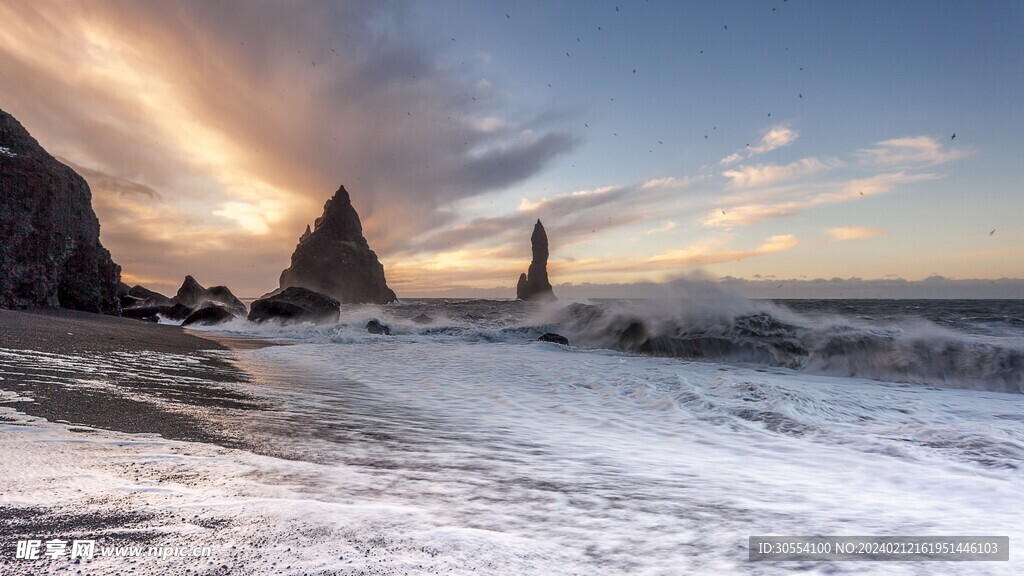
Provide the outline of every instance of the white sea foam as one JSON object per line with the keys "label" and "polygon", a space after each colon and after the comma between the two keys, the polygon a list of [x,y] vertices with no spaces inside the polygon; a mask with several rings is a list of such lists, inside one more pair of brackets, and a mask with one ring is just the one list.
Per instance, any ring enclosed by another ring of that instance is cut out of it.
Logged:
{"label": "white sea foam", "polygon": [[[365,334],[361,317],[339,327],[261,327],[294,344],[237,352],[253,380],[243,386],[272,405],[270,412],[223,413],[223,422],[263,447],[264,456],[199,444],[105,433],[84,433],[10,414],[0,426],[0,443],[13,474],[0,482],[11,506],[64,506],[78,498],[80,510],[145,511],[160,528],[159,541],[214,546],[213,566],[180,559],[147,559],[136,566],[143,572],[162,573],[228,565],[231,573],[564,574],[789,574],[796,568],[812,574],[1016,574],[1024,568],[1018,553],[1007,563],[752,564],[746,561],[747,536],[762,534],[986,534],[1010,536],[1011,545],[1024,537],[1019,511],[1024,508],[1024,434],[1020,395],[887,384],[873,381],[635,356],[525,341],[491,342],[410,332],[389,338]],[[100,575],[124,570],[124,561],[94,560],[88,571]]]}

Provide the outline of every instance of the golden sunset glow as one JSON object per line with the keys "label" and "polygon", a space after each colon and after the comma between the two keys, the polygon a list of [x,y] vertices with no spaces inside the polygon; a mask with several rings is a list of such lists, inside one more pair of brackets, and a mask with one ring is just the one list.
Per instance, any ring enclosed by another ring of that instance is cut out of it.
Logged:
{"label": "golden sunset glow", "polygon": [[[632,125],[645,126],[647,111],[638,105],[622,114],[622,126],[583,106],[580,119],[511,80],[517,75],[489,56],[485,46],[466,47],[443,34],[444,48],[436,48],[430,31],[401,29],[400,7],[342,3],[301,10],[270,4],[244,10],[218,3],[41,2],[0,3],[0,106],[18,117],[46,148],[88,178],[104,240],[128,278],[169,291],[188,273],[208,284],[231,284],[243,295],[258,295],[274,287],[301,232],[319,216],[324,203],[342,183],[349,189],[371,245],[402,297],[511,287],[529,264],[529,236],[533,220],[542,219],[549,231],[553,282],[602,283],[656,282],[700,271],[721,276],[751,277],[783,271],[795,277],[898,275],[914,281],[938,273],[954,278],[1024,277],[1021,231],[979,209],[956,221],[959,237],[938,234],[934,227],[892,222],[935,210],[928,197],[950,197],[965,185],[957,173],[986,153],[982,146],[931,133],[897,132],[824,141],[824,131],[795,112],[753,123],[651,128],[648,141],[623,145]],[[619,158],[633,153],[664,154],[658,167]],[[884,232],[891,249],[878,254],[870,243]],[[984,266],[958,254],[988,254]],[[997,203],[1014,202],[996,186]]]}

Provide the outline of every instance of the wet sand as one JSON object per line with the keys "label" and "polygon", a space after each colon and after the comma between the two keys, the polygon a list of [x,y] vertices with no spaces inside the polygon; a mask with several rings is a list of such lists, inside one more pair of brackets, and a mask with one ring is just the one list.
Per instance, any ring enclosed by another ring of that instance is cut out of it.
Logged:
{"label": "wet sand", "polygon": [[[108,362],[111,368],[102,373],[103,386],[81,386],[76,384],[73,371],[53,369],[41,364],[28,366],[15,360],[0,364],[0,389],[15,393],[32,401],[8,401],[1,404],[29,415],[45,418],[50,421],[130,433],[154,433],[171,439],[207,442],[234,448],[245,448],[245,441],[217,428],[201,412],[213,410],[259,410],[261,403],[231,387],[230,383],[247,381],[246,374],[230,361],[230,353],[224,344],[189,333],[182,328],[116,317],[59,309],[31,311],[0,310],[0,351],[33,351],[41,357],[50,354],[75,357],[92,362]],[[168,368],[153,364],[153,353],[176,356],[190,360]],[[89,369],[82,368],[82,376],[92,377]]]}

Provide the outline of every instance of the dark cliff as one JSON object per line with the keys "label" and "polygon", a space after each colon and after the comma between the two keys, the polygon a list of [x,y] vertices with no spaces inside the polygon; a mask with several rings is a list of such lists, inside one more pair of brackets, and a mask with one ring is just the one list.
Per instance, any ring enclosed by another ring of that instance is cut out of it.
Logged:
{"label": "dark cliff", "polygon": [[46,152],[13,116],[0,109],[0,307],[22,309],[48,307],[59,307],[117,315],[121,310],[119,298],[120,269],[99,241],[100,225],[91,205],[91,192],[87,183],[81,176]]}

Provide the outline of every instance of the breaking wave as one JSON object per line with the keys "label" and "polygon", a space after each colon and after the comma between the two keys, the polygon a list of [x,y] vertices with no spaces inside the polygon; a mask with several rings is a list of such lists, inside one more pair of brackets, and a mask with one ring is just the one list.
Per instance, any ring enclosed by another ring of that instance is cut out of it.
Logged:
{"label": "breaking wave", "polygon": [[[904,303],[846,302],[830,305],[809,300],[789,305],[763,301],[752,301],[709,282],[677,283],[677,293],[663,300],[574,302],[539,305],[510,300],[413,300],[386,306],[344,306],[339,324],[328,326],[280,326],[272,323],[256,326],[242,319],[213,330],[288,339],[351,343],[383,338],[366,332],[366,322],[377,319],[388,326],[392,336],[404,340],[443,339],[477,343],[500,342],[532,342],[547,331],[563,334],[576,349],[609,349],[633,354],[787,369],[806,373],[999,392],[1024,393],[1024,335],[1016,308],[1005,314],[976,312],[980,304],[926,303],[922,306],[945,313],[928,315]],[[894,314],[889,308],[907,309],[908,313]],[[1003,331],[994,336],[989,329],[994,325]],[[970,326],[984,326],[986,330],[972,330]]]}

